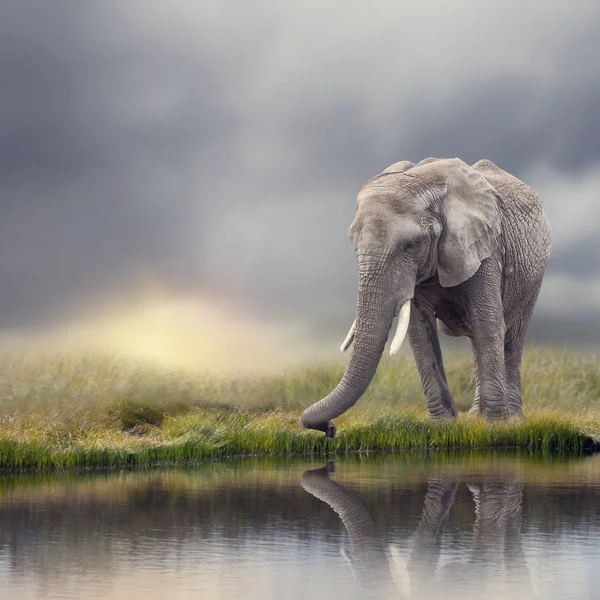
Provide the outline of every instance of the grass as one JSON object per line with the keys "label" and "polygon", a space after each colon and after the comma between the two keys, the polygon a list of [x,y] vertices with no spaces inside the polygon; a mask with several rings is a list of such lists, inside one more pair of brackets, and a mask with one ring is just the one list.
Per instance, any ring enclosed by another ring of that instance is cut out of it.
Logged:
{"label": "grass", "polygon": [[96,355],[18,357],[10,355],[0,357],[0,469],[11,470],[132,466],[191,461],[248,454],[283,454],[441,448],[515,447],[544,452],[581,452],[600,440],[600,363],[596,356],[529,348],[523,362],[523,385],[526,420],[489,424],[486,420],[463,413],[472,404],[474,385],[471,363],[466,356],[446,360],[450,385],[461,415],[456,423],[436,423],[428,420],[421,386],[412,357],[384,360],[366,394],[353,409],[335,421],[339,432],[335,440],[326,440],[323,434],[302,430],[298,419],[303,409],[329,392],[336,384],[345,367],[341,361],[271,376],[218,377],[213,375],[166,371],[151,365],[124,363],[116,358]]}

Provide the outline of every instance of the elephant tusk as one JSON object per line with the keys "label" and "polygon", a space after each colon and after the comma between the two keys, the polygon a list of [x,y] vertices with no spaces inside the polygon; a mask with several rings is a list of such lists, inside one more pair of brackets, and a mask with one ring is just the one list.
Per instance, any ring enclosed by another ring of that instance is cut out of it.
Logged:
{"label": "elephant tusk", "polygon": [[399,313],[396,333],[392,341],[390,349],[390,355],[393,356],[398,352],[401,346],[407,332],[410,319],[410,314],[411,302],[409,299],[402,307]]}
{"label": "elephant tusk", "polygon": [[340,352],[345,352],[349,347],[351,345],[354,338],[355,331],[356,327],[356,321],[355,319],[345,339],[340,348]]}

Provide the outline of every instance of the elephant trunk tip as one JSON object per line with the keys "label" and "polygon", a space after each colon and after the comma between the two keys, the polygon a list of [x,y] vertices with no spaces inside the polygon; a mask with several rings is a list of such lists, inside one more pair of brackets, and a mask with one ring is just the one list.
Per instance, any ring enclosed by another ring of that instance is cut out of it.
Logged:
{"label": "elephant trunk tip", "polygon": [[318,421],[311,413],[310,407],[304,411],[301,417],[302,426],[306,429],[310,429],[324,432],[329,439],[333,439],[335,437],[337,429],[333,422],[331,420],[327,421]]}

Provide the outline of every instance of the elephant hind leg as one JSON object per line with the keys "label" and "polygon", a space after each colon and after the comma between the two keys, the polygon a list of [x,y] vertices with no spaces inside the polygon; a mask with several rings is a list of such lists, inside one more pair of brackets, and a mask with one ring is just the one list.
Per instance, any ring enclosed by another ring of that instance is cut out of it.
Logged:
{"label": "elephant hind leg", "polygon": [[522,415],[522,393],[521,370],[522,355],[533,311],[539,292],[538,288],[517,319],[506,332],[504,347],[507,397],[509,414],[514,415]]}

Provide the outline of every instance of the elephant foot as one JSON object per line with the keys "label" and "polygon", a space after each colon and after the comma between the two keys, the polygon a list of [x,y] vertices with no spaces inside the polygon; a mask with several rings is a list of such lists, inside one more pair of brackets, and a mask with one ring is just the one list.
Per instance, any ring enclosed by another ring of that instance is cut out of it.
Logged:
{"label": "elephant foot", "polygon": [[488,402],[479,403],[479,408],[480,414],[486,417],[491,422],[506,420],[509,416],[508,403],[505,401],[501,402],[499,401],[494,403]]}
{"label": "elephant foot", "polygon": [[506,421],[509,416],[508,409],[502,409],[500,410],[488,410],[484,413],[489,422],[493,422]]}
{"label": "elephant foot", "polygon": [[511,417],[524,418],[523,416],[522,407],[522,403],[520,402],[518,403],[509,403],[508,408],[508,412]]}
{"label": "elephant foot", "polygon": [[456,420],[458,416],[456,410],[452,409],[447,409],[445,411],[433,414],[434,413],[430,413],[430,419],[437,421],[443,421]]}

